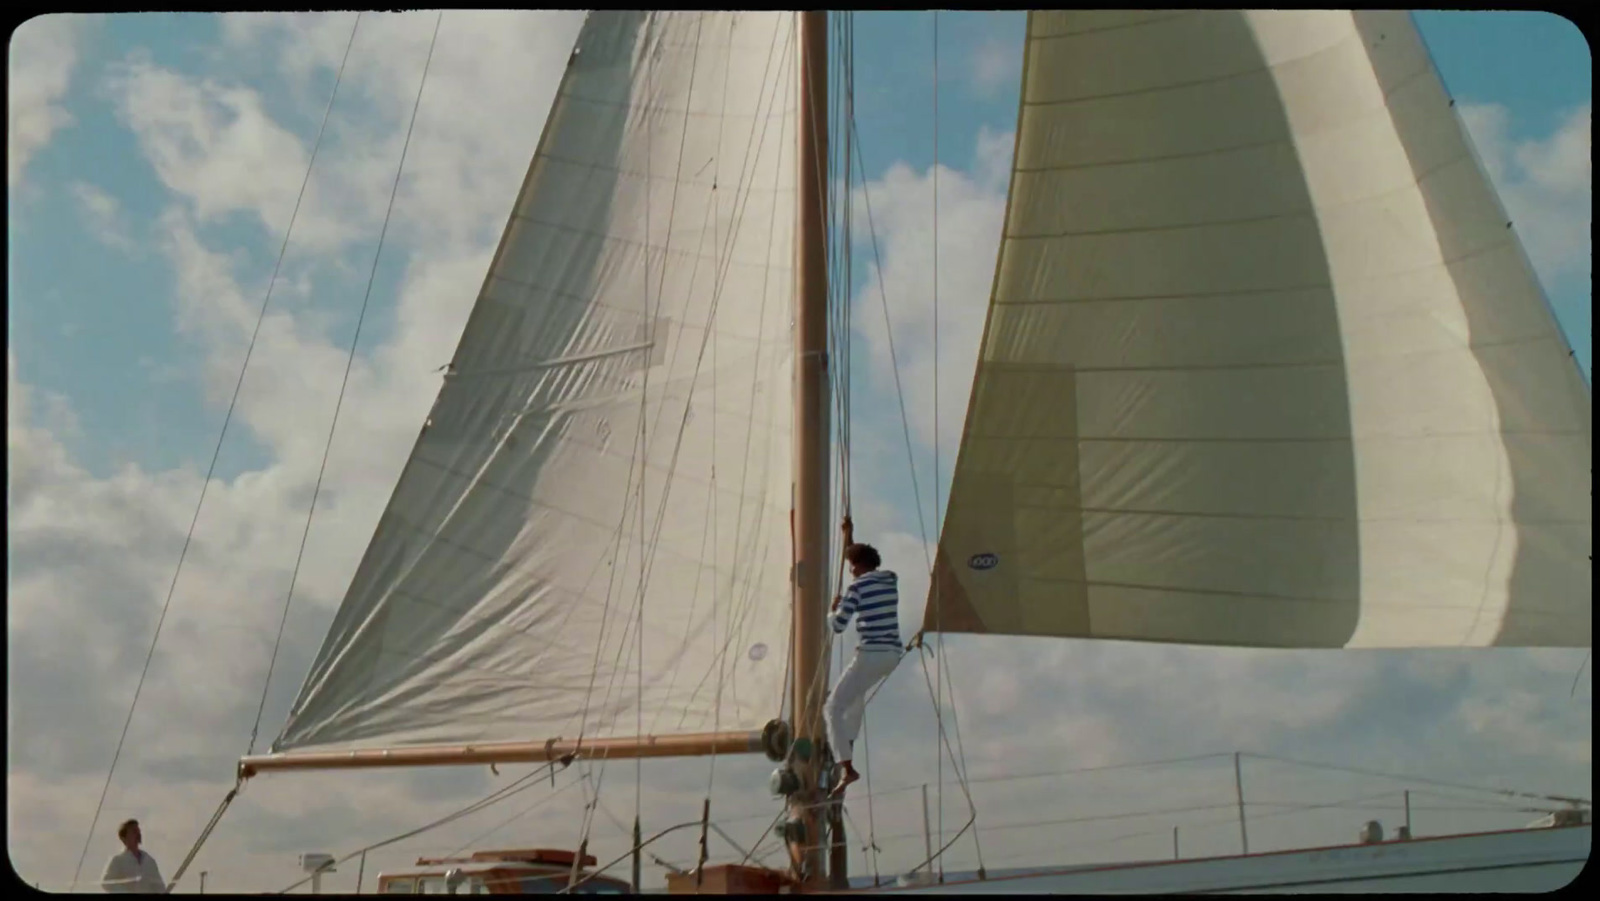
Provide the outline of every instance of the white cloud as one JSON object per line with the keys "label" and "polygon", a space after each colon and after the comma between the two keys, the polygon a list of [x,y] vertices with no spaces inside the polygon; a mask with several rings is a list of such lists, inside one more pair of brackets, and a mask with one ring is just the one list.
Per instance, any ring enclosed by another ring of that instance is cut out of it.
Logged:
{"label": "white cloud", "polygon": [[35,17],[25,22],[12,34],[8,68],[8,183],[15,186],[30,159],[59,131],[72,122],[72,117],[60,103],[70,84],[86,22],[80,15],[55,14]]}
{"label": "white cloud", "polygon": [[[869,263],[865,282],[856,286],[854,329],[868,343],[874,386],[888,398],[895,398],[895,376],[884,319],[885,297],[904,399],[914,438],[926,445],[934,443],[934,393],[937,378],[941,466],[952,463],[964,420],[976,356],[992,286],[1013,145],[1013,136],[982,129],[977,138],[974,171],[967,173],[939,165],[936,222],[933,168],[919,173],[897,162],[882,177],[856,191],[854,231],[865,236],[869,230],[867,204],[882,256],[881,291],[877,262]],[[927,476],[919,473],[925,496],[933,490]],[[869,240],[855,252],[872,254]],[[883,412],[897,421],[898,406]],[[934,249],[935,227],[938,232],[938,253]]]}
{"label": "white cloud", "polygon": [[976,45],[972,51],[970,62],[971,73],[970,86],[982,96],[993,96],[1003,85],[1020,78],[1022,59],[1022,48],[1021,41],[996,35],[992,35]]}
{"label": "white cloud", "polygon": [[1547,287],[1556,281],[1576,276],[1586,283],[1592,270],[1592,216],[1591,105],[1586,103],[1568,113],[1552,133],[1542,138],[1516,140],[1510,137],[1510,113],[1503,105],[1491,104],[1460,104],[1459,112],[1538,273]]}
{"label": "white cloud", "polygon": [[135,252],[137,247],[127,227],[121,203],[116,198],[97,186],[84,182],[74,182],[71,186],[72,193],[79,203],[87,220],[90,232],[106,246],[127,252]]}
{"label": "white cloud", "polygon": [[[298,138],[270,118],[262,107],[260,95],[246,87],[193,80],[142,61],[125,65],[109,85],[121,120],[133,131],[160,180],[170,190],[189,201],[201,224],[213,224],[226,214],[241,211],[254,215],[269,235],[281,236],[287,227],[310,157]],[[299,245],[321,248],[352,240],[365,222],[348,220],[365,212],[369,217],[379,185],[374,177],[352,178],[357,163],[314,180],[294,229]]]}

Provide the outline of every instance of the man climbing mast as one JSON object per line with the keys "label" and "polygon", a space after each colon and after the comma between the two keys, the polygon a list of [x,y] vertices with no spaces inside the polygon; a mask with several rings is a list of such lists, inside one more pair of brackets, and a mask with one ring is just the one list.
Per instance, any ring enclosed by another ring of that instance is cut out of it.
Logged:
{"label": "man climbing mast", "polygon": [[832,751],[843,771],[843,776],[833,790],[834,796],[842,796],[846,787],[860,778],[852,763],[854,740],[861,727],[869,693],[892,673],[903,654],[898,626],[897,574],[879,568],[882,562],[879,553],[871,545],[853,543],[853,522],[846,516],[842,524],[845,548],[844,552],[853,580],[843,594],[834,598],[830,623],[835,634],[842,633],[854,615],[859,639],[855,655],[845,667],[824,708],[824,717]]}

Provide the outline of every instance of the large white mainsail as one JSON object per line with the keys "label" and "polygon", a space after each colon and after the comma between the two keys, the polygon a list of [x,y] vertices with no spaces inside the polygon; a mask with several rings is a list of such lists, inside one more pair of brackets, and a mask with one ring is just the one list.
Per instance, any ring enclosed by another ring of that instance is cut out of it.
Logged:
{"label": "large white mainsail", "polygon": [[926,630],[1281,647],[1588,646],[1591,640],[1591,398],[1407,12],[1138,11],[1030,13],[1015,166],[996,280],[925,622]]}
{"label": "large white mainsail", "polygon": [[[274,751],[679,733],[758,728],[781,713],[789,632],[792,345],[797,65],[793,14],[594,12],[583,27],[539,147],[443,388]],[[642,673],[635,659],[642,599]]]}

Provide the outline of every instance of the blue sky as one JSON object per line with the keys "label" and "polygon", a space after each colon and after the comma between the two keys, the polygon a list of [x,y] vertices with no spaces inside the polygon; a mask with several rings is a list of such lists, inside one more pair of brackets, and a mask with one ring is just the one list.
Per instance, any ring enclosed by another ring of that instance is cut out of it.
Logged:
{"label": "blue sky", "polygon": [[[11,854],[25,876],[50,882],[71,871],[182,539],[349,30],[350,13],[283,17],[149,14],[31,19],[12,37],[8,286],[12,456],[10,554],[17,601],[9,615],[13,727],[21,736],[8,771],[8,805],[36,828]],[[160,859],[172,867],[219,798],[253,714],[282,591],[347,351],[433,16],[413,15],[362,26],[308,199],[271,305],[276,313],[257,351],[200,528],[157,662],[108,810],[159,811]],[[1021,643],[1000,667],[981,648],[951,647],[973,768],[1033,770],[1251,748],[1300,758],[1489,778],[1588,795],[1590,676],[1567,698],[1581,652],[1333,659],[1261,655],[1212,660],[1170,651]],[[477,16],[447,13],[393,228],[384,249],[330,471],[328,508],[304,577],[315,603],[291,618],[287,643],[311,646],[281,661],[263,732],[274,733],[438,385],[432,371],[447,360],[524,168],[578,20],[570,15]],[[1559,319],[1586,372],[1591,368],[1588,129],[1592,74],[1588,43],[1570,21],[1544,13],[1420,12],[1415,19],[1513,214]],[[942,320],[940,365],[932,368],[918,279],[928,255],[922,206],[933,156],[933,16],[915,13],[857,14],[856,110],[904,366],[939,372],[943,438],[958,435],[977,324]],[[947,235],[970,236],[974,252],[941,259],[941,305],[988,293],[1017,97],[1022,13],[958,12],[939,15],[939,210]],[[872,340],[855,342],[858,519],[898,558],[921,557],[894,392]],[[375,807],[361,820],[327,812],[326,840],[368,837],[452,808],[489,784],[479,773],[362,783]],[[884,691],[885,776],[897,786],[935,778],[927,700],[917,676],[896,677]],[[1033,703],[1050,667],[1084,680],[1052,709],[1056,746],[1018,748],[1002,742],[994,712]],[[256,793],[243,816],[252,829],[302,827],[307,795]],[[925,380],[908,384],[919,473],[931,471],[930,394]],[[244,831],[216,839],[230,866],[254,879],[291,868],[255,859]],[[855,249],[858,318],[880,317],[864,242]],[[662,776],[697,813],[701,766]],[[996,793],[979,802],[994,823],[1030,798]],[[764,785],[763,761],[726,770]],[[760,809],[749,794],[728,794],[727,810]],[[932,480],[922,476],[923,506],[931,509]]]}
{"label": "blue sky", "polygon": [[[166,298],[174,290],[173,275],[158,254],[103,247],[89,213],[70,193],[73,183],[91,184],[116,198],[136,248],[167,200],[166,191],[117,115],[103,82],[131,51],[179,72],[223,74],[260,90],[269,112],[282,116],[309,145],[320,111],[299,109],[262,60],[214,57],[219,21],[210,15],[143,14],[106,17],[86,32],[80,69],[61,100],[76,121],[30,160],[25,189],[10,198],[10,321],[19,374],[30,383],[65,396],[94,430],[72,448],[92,471],[103,475],[126,461],[161,468],[204,460],[220,420],[192,379],[172,379],[172,371],[194,371],[195,349],[174,332]],[[1422,12],[1416,18],[1449,90],[1463,104],[1500,104],[1509,111],[1507,137],[1516,143],[1549,135],[1572,110],[1590,101],[1592,64],[1586,41],[1571,21],[1545,12]],[[896,160],[920,171],[933,162],[933,17],[871,12],[857,14],[857,115],[869,177],[878,177]],[[960,169],[970,168],[978,128],[1009,132],[1019,78],[1016,68],[995,64],[993,77],[973,77],[973,58],[1008,58],[1020,47],[1023,14],[952,12],[941,16],[939,118],[941,163]],[[1552,304],[1586,371],[1591,365],[1590,302],[1586,278],[1568,276],[1545,281]],[[206,229],[218,244],[246,248],[246,281],[264,280],[272,265],[270,242],[258,223],[233,214]],[[348,340],[350,291],[361,289],[359,278],[345,278],[318,291],[329,307],[331,336]],[[395,281],[376,289],[378,311],[366,338],[380,342]],[[229,442],[222,472],[260,463],[260,456]],[[325,97],[332,75],[324,71],[308,93]],[[87,258],[93,265],[63,265],[63,259]],[[858,279],[868,254],[858,250]]]}

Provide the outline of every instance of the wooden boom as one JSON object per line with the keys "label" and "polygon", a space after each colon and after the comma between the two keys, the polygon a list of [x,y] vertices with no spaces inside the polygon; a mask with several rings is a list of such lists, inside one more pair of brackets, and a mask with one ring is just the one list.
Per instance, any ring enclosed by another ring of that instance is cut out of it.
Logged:
{"label": "wooden boom", "polygon": [[618,759],[688,757],[763,752],[762,732],[756,731],[724,732],[577,740],[554,738],[546,741],[501,742],[472,745],[448,745],[342,751],[314,751],[248,756],[239,760],[238,777],[245,780],[265,771],[476,765],[548,762],[570,757],[574,759]]}

